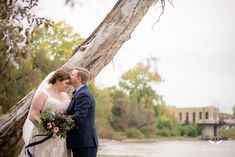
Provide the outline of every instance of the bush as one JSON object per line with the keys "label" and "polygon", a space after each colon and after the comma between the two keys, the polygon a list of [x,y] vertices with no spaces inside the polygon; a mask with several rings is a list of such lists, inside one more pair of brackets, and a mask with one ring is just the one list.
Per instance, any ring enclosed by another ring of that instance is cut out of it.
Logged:
{"label": "bush", "polygon": [[157,135],[162,136],[168,137],[169,136],[175,136],[179,135],[178,133],[177,126],[175,122],[172,118],[168,117],[165,115],[160,117],[159,118],[157,124]]}
{"label": "bush", "polygon": [[139,129],[143,134],[145,138],[155,138],[156,136],[156,129],[155,125],[147,125],[149,126],[145,126]]}
{"label": "bush", "polygon": [[96,130],[100,138],[112,138],[112,131],[113,131],[112,127],[108,124],[107,120],[102,117],[100,117],[96,119]]}
{"label": "bush", "polygon": [[157,131],[157,135],[167,137],[171,136],[171,130],[167,129],[169,128],[164,128],[162,129],[158,129]]}
{"label": "bush", "polygon": [[127,130],[126,133],[127,137],[130,138],[140,138],[138,139],[144,138],[144,136],[142,132],[136,128],[131,128]]}
{"label": "bush", "polygon": [[222,129],[221,132],[221,136],[223,137],[232,138],[230,139],[235,139],[235,129]]}
{"label": "bush", "polygon": [[174,123],[169,117],[163,116],[159,118],[157,122],[157,128],[160,129],[167,129],[165,128],[169,129],[172,129],[174,124]]}
{"label": "bush", "polygon": [[183,136],[187,136],[194,137],[198,136],[202,134],[202,129],[199,125],[193,124],[191,125],[179,125],[177,128],[179,135]]}
{"label": "bush", "polygon": [[187,127],[182,125],[179,125],[177,128],[178,132],[180,136],[187,136],[188,130],[187,132]]}
{"label": "bush", "polygon": [[126,138],[126,136],[125,132],[123,132],[113,131],[112,134],[112,138],[117,140],[121,140]]}

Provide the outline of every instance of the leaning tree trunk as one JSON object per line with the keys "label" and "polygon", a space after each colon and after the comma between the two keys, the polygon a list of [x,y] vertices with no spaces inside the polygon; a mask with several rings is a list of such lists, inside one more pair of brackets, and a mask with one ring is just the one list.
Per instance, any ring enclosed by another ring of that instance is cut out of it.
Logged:
{"label": "leaning tree trunk", "polygon": [[[104,66],[106,66],[113,58],[124,42],[125,42],[131,38],[131,34],[145,14],[152,5],[159,0],[119,0],[110,12],[103,21],[87,39],[83,44],[76,49],[73,56],[64,66],[69,67],[75,67],[79,66],[87,68],[92,74],[92,79],[94,79]],[[34,91],[32,91],[12,108],[11,110],[0,118],[0,157],[9,157],[14,156],[17,142],[21,139],[22,135],[22,125],[25,119],[28,112],[31,101]]]}

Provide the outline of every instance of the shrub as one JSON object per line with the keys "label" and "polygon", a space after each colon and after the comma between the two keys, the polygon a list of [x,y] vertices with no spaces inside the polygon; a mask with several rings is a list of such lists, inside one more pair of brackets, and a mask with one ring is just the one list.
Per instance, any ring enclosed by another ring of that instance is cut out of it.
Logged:
{"label": "shrub", "polygon": [[235,139],[235,129],[222,129],[221,132],[221,136],[223,137],[232,138],[230,139]]}
{"label": "shrub", "polygon": [[144,138],[144,136],[142,132],[136,128],[131,128],[127,130],[126,133],[127,137],[130,138],[140,138],[138,139]]}
{"label": "shrub", "polygon": [[160,129],[168,128],[169,129],[173,128],[174,123],[173,122],[171,119],[165,116],[163,116],[159,118],[157,122],[157,128]]}
{"label": "shrub", "polygon": [[202,134],[202,129],[199,125],[193,124],[191,125],[179,125],[177,128],[177,129],[179,133],[179,135],[183,136],[187,136],[194,137],[198,136]]}
{"label": "shrub", "polygon": [[158,129],[157,131],[157,135],[167,137],[171,136],[171,132],[168,128],[164,128],[162,129]]}
{"label": "shrub", "polygon": [[114,139],[121,140],[126,138],[125,132],[113,131],[112,134],[112,138]]}

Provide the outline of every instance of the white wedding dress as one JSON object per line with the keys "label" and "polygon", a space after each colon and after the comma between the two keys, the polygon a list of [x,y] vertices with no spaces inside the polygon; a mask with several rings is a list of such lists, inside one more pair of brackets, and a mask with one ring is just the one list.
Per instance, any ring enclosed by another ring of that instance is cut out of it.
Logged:
{"label": "white wedding dress", "polygon": [[[71,151],[68,150],[66,144],[66,140],[64,137],[63,139],[61,138],[55,137],[57,138],[51,138],[40,144],[30,147],[29,150],[33,156],[34,157],[70,157],[71,155]],[[43,90],[47,96],[47,98],[44,104],[42,111],[43,111],[48,108],[52,109],[50,110],[61,112],[61,111],[64,112],[67,110],[70,100],[67,94],[66,93],[62,93],[65,94],[68,98],[67,100],[61,101],[57,99],[52,97],[46,90]],[[39,137],[41,136],[33,137],[34,136],[40,134],[45,134],[45,132],[43,132],[37,128],[35,126],[32,133],[32,137],[29,142],[30,143],[32,143],[40,140],[46,137]]]}

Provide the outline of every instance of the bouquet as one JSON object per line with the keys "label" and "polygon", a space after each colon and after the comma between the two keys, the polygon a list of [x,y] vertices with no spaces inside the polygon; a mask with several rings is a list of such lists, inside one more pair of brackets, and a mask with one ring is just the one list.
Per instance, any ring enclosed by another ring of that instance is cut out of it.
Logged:
{"label": "bouquet", "polygon": [[71,117],[71,116],[64,115],[63,113],[52,111],[51,109],[47,109],[42,112],[41,111],[40,118],[40,127],[45,131],[47,135],[52,135],[52,137],[66,138],[67,136],[67,131],[74,128],[75,126],[74,120]]}

